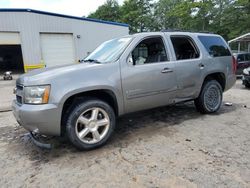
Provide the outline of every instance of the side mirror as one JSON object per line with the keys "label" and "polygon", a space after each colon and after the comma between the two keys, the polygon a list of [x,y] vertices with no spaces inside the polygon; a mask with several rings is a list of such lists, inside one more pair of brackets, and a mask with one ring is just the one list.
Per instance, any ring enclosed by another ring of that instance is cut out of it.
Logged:
{"label": "side mirror", "polygon": [[215,55],[215,53],[213,51],[209,51],[209,55],[212,57],[216,56]]}
{"label": "side mirror", "polygon": [[127,61],[129,65],[133,66],[134,64],[133,59],[131,54],[128,58],[128,61]]}

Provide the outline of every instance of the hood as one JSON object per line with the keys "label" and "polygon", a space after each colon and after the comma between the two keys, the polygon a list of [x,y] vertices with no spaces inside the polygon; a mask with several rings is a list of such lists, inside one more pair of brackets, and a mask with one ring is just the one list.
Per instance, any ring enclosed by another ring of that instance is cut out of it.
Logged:
{"label": "hood", "polygon": [[72,74],[72,72],[77,73],[75,72],[83,71],[93,69],[94,67],[101,66],[101,64],[87,63],[80,63],[82,64],[67,65],[51,67],[52,68],[47,68],[37,69],[29,72],[20,76],[17,80],[17,84],[26,85],[48,84],[50,80],[56,79],[58,77],[64,75],[66,78],[68,74]]}

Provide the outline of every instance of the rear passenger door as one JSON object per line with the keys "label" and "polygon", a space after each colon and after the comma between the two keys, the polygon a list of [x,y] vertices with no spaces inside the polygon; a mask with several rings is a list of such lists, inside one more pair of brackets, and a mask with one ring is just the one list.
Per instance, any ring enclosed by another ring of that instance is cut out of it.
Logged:
{"label": "rear passenger door", "polygon": [[187,99],[192,98],[198,94],[199,90],[200,83],[201,77],[201,72],[204,68],[204,63],[202,63],[199,49],[194,41],[190,36],[178,35],[170,35],[169,38],[170,42],[172,45],[172,50],[174,55],[173,59],[175,63],[176,74],[177,76],[178,90],[176,98],[177,103],[179,98],[180,101]]}

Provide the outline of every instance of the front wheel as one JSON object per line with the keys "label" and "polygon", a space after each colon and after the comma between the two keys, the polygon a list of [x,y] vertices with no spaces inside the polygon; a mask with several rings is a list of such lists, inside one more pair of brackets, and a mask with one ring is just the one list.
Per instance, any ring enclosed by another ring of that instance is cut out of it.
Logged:
{"label": "front wheel", "polygon": [[216,112],[220,109],[222,102],[222,100],[223,96],[222,95],[223,91],[221,85],[215,80],[209,80],[204,83],[202,89],[198,98],[194,100],[196,108],[200,113],[207,114]]}
{"label": "front wheel", "polygon": [[104,145],[111,136],[114,130],[116,122],[114,111],[108,104],[100,100],[96,99],[88,99],[90,100],[81,101],[72,106],[71,110],[67,119],[66,128],[67,135],[72,144],[81,150],[89,150],[94,149],[103,145]]}

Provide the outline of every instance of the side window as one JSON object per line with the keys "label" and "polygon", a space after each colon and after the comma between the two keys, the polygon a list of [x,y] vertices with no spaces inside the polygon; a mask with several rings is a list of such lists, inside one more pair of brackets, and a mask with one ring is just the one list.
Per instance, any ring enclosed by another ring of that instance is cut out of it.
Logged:
{"label": "side window", "polygon": [[142,41],[138,44],[132,52],[132,59],[133,65],[140,65],[152,63],[156,63],[161,62],[168,61],[168,59],[164,44],[161,38],[162,37],[156,37],[152,38],[149,38]]}
{"label": "side window", "polygon": [[223,41],[221,37],[215,36],[198,36],[199,39],[210,55],[214,57],[228,56],[232,56],[231,55],[228,45]]}
{"label": "side window", "polygon": [[183,36],[171,36],[171,40],[173,45],[176,57],[177,60],[194,59],[199,57],[199,53],[194,43],[189,37]]}
{"label": "side window", "polygon": [[250,61],[250,54],[246,54],[245,57],[245,61]]}
{"label": "side window", "polygon": [[245,55],[243,54],[239,54],[237,58],[237,62],[239,62],[237,63],[245,61],[244,58]]}

